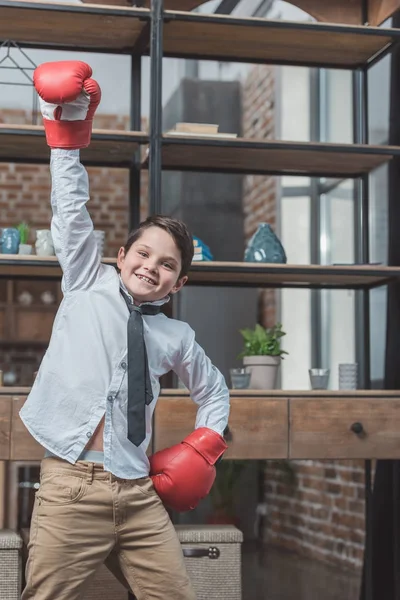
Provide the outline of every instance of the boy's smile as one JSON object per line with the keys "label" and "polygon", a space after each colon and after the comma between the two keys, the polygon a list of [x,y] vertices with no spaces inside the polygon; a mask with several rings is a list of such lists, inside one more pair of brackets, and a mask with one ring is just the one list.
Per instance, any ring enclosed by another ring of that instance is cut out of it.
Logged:
{"label": "boy's smile", "polygon": [[135,300],[139,303],[160,300],[169,294],[178,292],[187,280],[186,276],[179,279],[182,266],[181,254],[173,238],[168,232],[157,226],[152,226],[144,230],[139,238],[134,242],[126,254],[122,246],[118,252],[117,265],[120,270],[123,283]]}

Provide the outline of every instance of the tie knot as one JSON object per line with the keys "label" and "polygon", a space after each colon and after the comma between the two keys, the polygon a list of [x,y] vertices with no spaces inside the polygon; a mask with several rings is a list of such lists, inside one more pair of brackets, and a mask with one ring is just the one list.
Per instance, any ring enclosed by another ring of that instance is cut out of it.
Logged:
{"label": "tie knot", "polygon": [[133,310],[138,312],[143,315],[155,315],[159,313],[160,312],[160,308],[159,306],[149,305],[144,305],[140,306],[132,305]]}
{"label": "tie knot", "polygon": [[142,315],[155,315],[159,313],[162,307],[148,304],[138,306],[132,303],[130,297],[120,287],[120,292],[124,299],[130,312],[136,312]]}

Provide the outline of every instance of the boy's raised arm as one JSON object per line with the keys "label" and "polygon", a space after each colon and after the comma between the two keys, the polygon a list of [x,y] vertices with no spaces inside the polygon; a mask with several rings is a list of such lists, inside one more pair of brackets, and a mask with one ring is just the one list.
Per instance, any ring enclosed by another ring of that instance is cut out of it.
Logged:
{"label": "boy's raised arm", "polygon": [[79,61],[59,61],[40,65],[34,72],[34,84],[39,96],[47,142],[51,149],[51,171],[52,183],[51,202],[53,214],[51,228],[56,254],[63,271],[63,291],[67,292],[90,287],[96,278],[101,261],[93,231],[93,224],[86,207],[89,196],[89,188],[87,172],[80,162],[79,149],[89,146],[94,113],[101,99],[101,92],[97,82],[91,79],[92,70],[86,63]]}

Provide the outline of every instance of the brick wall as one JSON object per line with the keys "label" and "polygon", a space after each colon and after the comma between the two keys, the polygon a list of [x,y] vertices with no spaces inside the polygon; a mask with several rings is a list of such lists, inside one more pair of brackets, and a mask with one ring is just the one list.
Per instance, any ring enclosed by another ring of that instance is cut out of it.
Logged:
{"label": "brick wall", "polygon": [[[30,243],[34,243],[36,229],[49,228],[51,219],[50,196],[50,178],[48,165],[36,165],[0,163],[0,227],[14,226],[21,221],[25,221],[31,226]],[[88,167],[91,199],[88,207],[96,229],[103,229],[106,233],[104,252],[106,256],[114,256],[128,235],[128,224],[127,220],[129,196],[128,190],[129,176],[127,169],[116,169]],[[129,123],[127,118],[101,114],[95,117],[94,127],[102,129],[128,129]],[[31,112],[8,110],[0,110],[0,123],[13,124],[31,124]],[[147,215],[147,172],[143,172],[140,203],[142,219]]]}
{"label": "brick wall", "polygon": [[[251,70],[243,84],[242,93],[243,121],[242,125],[243,137],[251,139],[273,139],[275,135],[274,104],[275,71],[273,67],[258,65]],[[267,222],[275,229],[277,224],[276,213],[276,178],[268,176],[255,176],[251,175],[244,178],[243,191],[244,224],[245,236],[247,240],[254,234],[260,222]],[[276,292],[272,290],[262,290],[259,295],[260,320],[266,327],[274,324],[276,316]]]}
{"label": "brick wall", "polygon": [[[265,472],[265,496],[268,509],[264,539],[269,542],[328,563],[358,570],[362,563],[364,539],[364,488],[363,465],[362,461],[292,461],[287,465],[267,460]],[[246,138],[266,139],[275,137],[274,107],[275,91],[275,68],[268,66],[257,66],[252,68],[243,84],[243,131]],[[248,176],[244,181],[244,197],[245,233],[247,239],[253,234],[259,221],[266,221],[276,228],[277,222],[277,186],[275,177]],[[260,292],[260,322],[268,327],[276,321],[276,293],[272,290]],[[295,483],[288,483],[287,466],[295,476]]]}

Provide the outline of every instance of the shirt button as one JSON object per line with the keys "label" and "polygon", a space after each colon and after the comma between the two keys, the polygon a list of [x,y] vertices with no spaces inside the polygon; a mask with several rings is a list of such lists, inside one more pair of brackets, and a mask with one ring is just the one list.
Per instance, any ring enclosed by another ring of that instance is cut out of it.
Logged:
{"label": "shirt button", "polygon": [[86,434],[87,438],[91,438],[92,434],[91,432],[87,432]]}
{"label": "shirt button", "polygon": [[127,366],[126,362],[122,362],[121,365],[121,367],[124,371],[127,367]]}
{"label": "shirt button", "polygon": [[107,399],[109,399],[107,400],[111,402],[113,400],[113,396],[111,395],[109,395]]}

